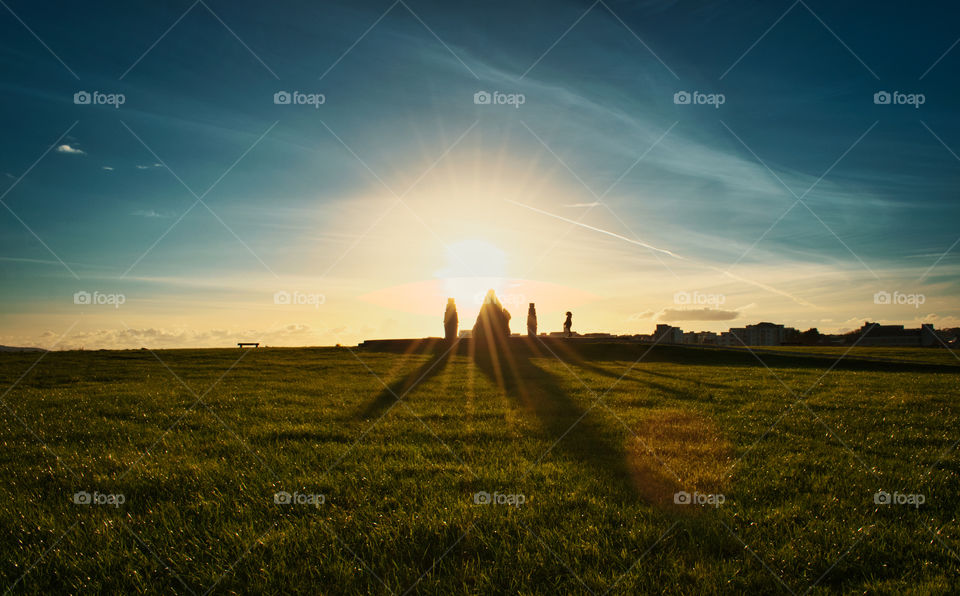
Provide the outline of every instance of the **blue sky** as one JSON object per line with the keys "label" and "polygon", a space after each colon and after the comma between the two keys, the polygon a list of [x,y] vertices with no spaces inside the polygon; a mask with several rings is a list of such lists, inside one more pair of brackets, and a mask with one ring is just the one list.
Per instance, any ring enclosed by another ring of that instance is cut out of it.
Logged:
{"label": "blue sky", "polygon": [[[581,331],[645,332],[668,319],[686,329],[720,329],[766,320],[830,331],[856,328],[865,320],[959,325],[957,238],[960,134],[956,10],[950,3],[845,5],[823,2],[668,2],[394,3],[216,2],[145,5],[6,2],[0,13],[2,77],[0,163],[0,343],[98,347],[225,345],[249,336],[276,345],[347,343],[371,337],[436,335],[444,304],[413,309],[368,298],[406,285],[474,274],[477,264],[456,251],[466,237],[505,254],[500,276],[517,288],[528,282],[553,284],[552,295],[523,297],[557,306],[540,314],[558,327],[566,287]],[[684,314],[676,293],[723,296],[716,313]],[[324,95],[321,106],[274,104],[274,93],[284,91]],[[523,94],[523,105],[476,105],[477,91]],[[922,306],[874,304],[877,290],[924,296]],[[77,291],[124,295],[122,306],[74,304]],[[123,94],[123,105],[76,105],[78,91]],[[922,94],[923,105],[877,105],[875,92]],[[681,91],[723,95],[721,106],[675,104]],[[276,305],[277,291],[323,296],[322,304]]]}

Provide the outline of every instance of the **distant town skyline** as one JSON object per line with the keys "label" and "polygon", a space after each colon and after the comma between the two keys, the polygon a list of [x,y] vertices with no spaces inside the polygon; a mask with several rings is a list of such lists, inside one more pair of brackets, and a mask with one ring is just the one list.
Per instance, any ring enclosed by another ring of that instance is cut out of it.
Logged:
{"label": "distant town skyline", "polygon": [[475,296],[493,287],[514,316],[513,331],[522,331],[527,302],[537,302],[541,331],[561,330],[565,310],[574,311],[574,329],[644,334],[660,323],[716,332],[765,320],[831,334],[857,329],[865,322],[960,327],[960,201],[960,129],[955,21],[939,9],[799,3],[792,7],[741,1],[695,9],[669,0],[638,3],[530,2],[456,6],[437,2],[264,5],[245,0],[233,3],[158,4],[135,8],[119,2],[58,7],[12,1],[0,14],[0,57],[5,71],[0,98],[0,344],[53,348],[226,347],[245,340],[277,346],[351,344],[370,339],[436,336],[448,296],[457,300],[462,328],[480,309]]}
{"label": "distant town skyline", "polygon": [[[866,320],[859,329],[841,333],[822,333],[816,327],[802,330],[771,322],[762,322],[731,328],[720,332],[684,330],[680,327],[661,323],[650,333],[621,334],[599,331],[582,330],[572,334],[573,338],[583,339],[649,342],[655,344],[674,344],[737,347],[800,345],[883,347],[927,347],[952,349],[957,348],[960,341],[960,328],[937,330],[932,323],[924,323],[919,328],[910,329],[898,324],[882,324]],[[562,338],[567,336],[564,331],[544,331],[539,333],[539,337]],[[472,338],[471,329],[460,329],[459,339]],[[512,332],[513,337],[523,337],[523,332]]]}

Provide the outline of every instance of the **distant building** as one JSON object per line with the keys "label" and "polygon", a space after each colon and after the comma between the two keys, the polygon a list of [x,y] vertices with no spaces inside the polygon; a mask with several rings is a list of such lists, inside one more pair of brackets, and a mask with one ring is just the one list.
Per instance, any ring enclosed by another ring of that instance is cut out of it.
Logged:
{"label": "distant building", "polygon": [[681,339],[680,343],[691,345],[717,345],[717,333],[707,331],[691,332],[681,332]]}
{"label": "distant building", "polygon": [[731,331],[726,331],[719,334],[716,341],[716,345],[721,346],[729,347],[730,346],[741,345]]}
{"label": "distant building", "polygon": [[730,328],[731,337],[721,339],[726,342],[732,340],[732,343],[724,343],[720,345],[777,346],[786,343],[788,336],[796,333],[796,329],[786,328],[782,325],[766,322],[762,322],[754,325],[748,325],[742,328]]}
{"label": "distant building", "polygon": [[718,335],[714,332],[707,331],[705,332],[697,332],[697,344],[702,345],[717,345]]}
{"label": "distant building", "polygon": [[905,329],[903,325],[880,325],[875,323],[865,322],[862,328],[855,333],[857,346],[919,346],[928,347],[940,344],[933,324],[924,324],[918,329]]}
{"label": "distant building", "polygon": [[679,328],[664,324],[658,324],[653,335],[653,341],[659,343],[671,343],[676,344],[683,343],[683,331]]}

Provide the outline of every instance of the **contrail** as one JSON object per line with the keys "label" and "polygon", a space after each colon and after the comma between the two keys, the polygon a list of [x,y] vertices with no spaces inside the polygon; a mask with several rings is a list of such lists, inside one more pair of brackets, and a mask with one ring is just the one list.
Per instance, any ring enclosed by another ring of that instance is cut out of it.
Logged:
{"label": "contrail", "polygon": [[662,253],[681,260],[687,259],[668,250],[659,248],[644,242],[636,240],[599,228],[574,220],[558,215],[521,203],[508,199],[504,199],[508,202],[542,214],[610,236],[618,239]]}
{"label": "contrail", "polygon": [[752,285],[767,291],[790,299],[804,306],[812,308],[817,308],[815,305],[801,298],[795,296],[787,292],[759,282],[733,274],[728,271],[708,265],[702,265],[709,268],[735,280]]}
{"label": "contrail", "polygon": [[692,260],[665,249],[660,248],[638,240],[632,239],[610,231],[599,228],[527,205],[505,198],[506,202],[516,205],[541,214],[628,242],[642,247],[668,255],[679,260],[683,260],[709,269],[732,279],[757,287],[761,289],[790,299],[801,305],[812,308],[818,308],[813,304],[796,296],[763,283],[739,276],[721,268]]}

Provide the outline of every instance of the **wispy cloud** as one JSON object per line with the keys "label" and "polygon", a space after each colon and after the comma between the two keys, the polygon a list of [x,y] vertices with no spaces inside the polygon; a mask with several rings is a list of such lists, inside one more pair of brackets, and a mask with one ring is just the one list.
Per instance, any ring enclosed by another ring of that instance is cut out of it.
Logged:
{"label": "wispy cloud", "polygon": [[584,202],[580,203],[567,204],[563,206],[571,208],[589,208],[596,207],[602,204],[599,202]]}
{"label": "wispy cloud", "polygon": [[661,312],[658,319],[664,321],[724,321],[736,319],[741,313],[734,311],[704,308],[702,309],[666,309]]}
{"label": "wispy cloud", "polygon": [[132,215],[141,217],[150,218],[168,218],[172,215],[161,213],[152,209],[148,210],[137,210],[132,213]]}
{"label": "wispy cloud", "polygon": [[[59,349],[71,349],[99,347],[118,349],[143,347],[162,348],[189,346],[219,347],[235,346],[237,341],[258,341],[262,344],[277,345],[307,345],[316,341],[319,336],[343,332],[347,328],[329,329],[316,329],[302,322],[267,328],[228,329],[222,328],[200,330],[177,328],[149,327],[135,328],[99,328],[73,333],[55,346]],[[37,338],[0,337],[3,342],[14,346],[18,340],[22,344],[38,345],[49,348],[60,335],[51,331],[46,331]]]}
{"label": "wispy cloud", "polygon": [[85,152],[68,144],[62,144],[55,148],[58,153],[68,154],[81,155],[85,155]]}
{"label": "wispy cloud", "polygon": [[108,171],[114,171],[114,168],[110,166],[102,166],[102,169]]}
{"label": "wispy cloud", "polygon": [[162,167],[162,164],[158,163],[152,163],[154,164],[146,165],[135,165],[136,169],[141,170],[145,170],[153,168],[157,168]]}

